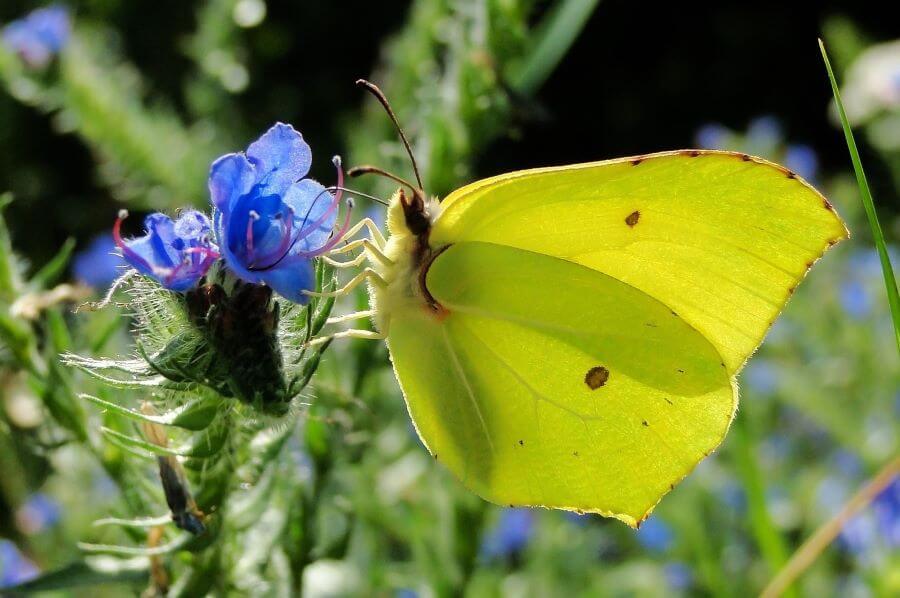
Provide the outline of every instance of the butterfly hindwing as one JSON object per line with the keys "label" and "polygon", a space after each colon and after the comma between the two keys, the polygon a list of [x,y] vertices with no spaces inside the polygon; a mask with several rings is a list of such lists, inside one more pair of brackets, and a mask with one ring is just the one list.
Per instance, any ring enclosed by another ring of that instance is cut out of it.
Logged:
{"label": "butterfly hindwing", "polygon": [[448,312],[439,320],[418,311],[395,314],[389,340],[394,365],[417,429],[430,450],[470,488],[492,502],[583,510],[617,517],[632,525],[642,521],[659,499],[723,439],[737,402],[731,378],[714,346],[668,307],[639,290],[596,271],[557,258],[493,244],[475,242],[454,244],[437,258],[428,271],[427,288]]}

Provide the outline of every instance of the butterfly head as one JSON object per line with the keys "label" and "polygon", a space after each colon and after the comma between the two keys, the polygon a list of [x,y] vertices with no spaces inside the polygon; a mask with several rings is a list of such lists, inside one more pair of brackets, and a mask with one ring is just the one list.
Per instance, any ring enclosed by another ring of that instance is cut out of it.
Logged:
{"label": "butterfly head", "polygon": [[391,199],[387,217],[387,227],[392,235],[409,235],[419,238],[427,236],[434,221],[440,213],[440,203],[434,198],[428,198],[418,189],[407,190],[400,188]]}

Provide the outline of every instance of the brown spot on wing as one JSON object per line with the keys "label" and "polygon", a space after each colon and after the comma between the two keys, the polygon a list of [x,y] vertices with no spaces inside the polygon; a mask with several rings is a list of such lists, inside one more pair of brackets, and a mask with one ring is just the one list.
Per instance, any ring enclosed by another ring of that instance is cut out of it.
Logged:
{"label": "brown spot on wing", "polygon": [[592,390],[595,390],[605,385],[609,378],[610,374],[609,370],[603,366],[596,366],[590,369],[589,369],[585,376],[584,381],[587,386]]}
{"label": "brown spot on wing", "polygon": [[643,160],[643,158],[636,158],[631,161],[632,166],[636,166],[640,164]]}
{"label": "brown spot on wing", "polygon": [[628,226],[633,228],[638,222],[640,217],[640,212],[636,210],[630,214],[625,218],[625,222]]}

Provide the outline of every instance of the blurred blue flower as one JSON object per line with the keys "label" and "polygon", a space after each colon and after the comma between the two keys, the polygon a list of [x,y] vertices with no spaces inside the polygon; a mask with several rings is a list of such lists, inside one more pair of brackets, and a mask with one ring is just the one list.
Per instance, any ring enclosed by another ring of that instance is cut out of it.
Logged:
{"label": "blurred blue flower", "polygon": [[194,286],[206,273],[220,255],[211,240],[211,226],[207,216],[194,210],[185,211],[176,222],[163,213],[154,213],[147,216],[144,223],[146,232],[145,236],[126,241],[121,238],[121,225],[128,212],[122,210],[113,230],[114,238],[126,261],[141,273],[154,278],[168,289],[183,292]]}
{"label": "blurred blue flower", "polygon": [[664,552],[671,546],[674,540],[674,535],[669,525],[657,517],[651,517],[642,523],[636,534],[638,541],[645,549],[656,552]]}
{"label": "blurred blue flower", "polygon": [[698,129],[695,135],[695,140],[699,147],[706,149],[727,149],[726,145],[730,132],[728,128],[718,123],[710,123],[702,126]]}
{"label": "blurred blue flower", "polygon": [[74,256],[72,263],[72,271],[75,279],[82,284],[101,290],[107,288],[121,273],[120,268],[124,263],[122,256],[116,251],[117,247],[113,236],[107,233],[94,237],[88,245]]}
{"label": "blurred blue flower", "polygon": [[[850,272],[864,279],[875,278],[881,281],[882,273],[880,257],[876,248],[872,247],[871,248],[857,249],[850,254],[847,264]],[[896,261],[899,257],[893,247],[889,247],[889,254],[892,261]]]}
{"label": "blurred blue flower", "polygon": [[402,588],[397,590],[394,594],[395,598],[418,598],[418,593],[411,589],[406,588]]}
{"label": "blurred blue flower", "polygon": [[793,448],[793,441],[792,437],[781,433],[772,433],[765,438],[760,445],[760,456],[770,465],[784,461],[790,453]]}
{"label": "blurred blue flower", "polygon": [[[234,153],[223,156],[213,163],[209,177],[209,188],[215,212],[217,233],[222,252],[227,265],[236,276],[248,282],[267,285],[286,298],[297,303],[306,303],[308,298],[303,292],[314,287],[314,274],[311,259],[328,251],[341,239],[349,224],[349,209],[342,230],[331,237],[341,196],[340,189],[333,195],[319,183],[303,177],[307,174],[312,160],[310,147],[290,124],[277,123],[248,148],[246,153]],[[338,188],[342,186],[342,171],[337,157],[334,164],[338,167]]]}
{"label": "blurred blue flower", "polygon": [[0,588],[5,588],[19,584],[29,580],[37,576],[39,571],[35,564],[25,557],[11,541],[4,539],[0,539]]}
{"label": "blurred blue flower", "polygon": [[753,391],[761,395],[767,395],[772,394],[777,390],[781,374],[778,366],[774,363],[763,358],[757,358],[749,362],[743,373],[742,378]]}
{"label": "blurred blue flower", "polygon": [[764,148],[769,149],[780,144],[783,137],[782,127],[779,121],[775,116],[769,115],[763,115],[752,120],[749,124],[747,130],[747,140],[749,144],[755,148]]}
{"label": "blurred blue flower", "polygon": [[894,549],[900,547],[900,477],[895,477],[891,484],[878,495],[873,502],[872,510],[875,516],[878,532],[889,548]]}
{"label": "blurred blue flower", "polygon": [[693,575],[691,569],[686,563],[676,561],[668,563],[664,566],[664,575],[669,587],[677,591],[685,590],[691,587],[693,580]]}
{"label": "blurred blue flower", "polygon": [[872,518],[863,513],[853,517],[845,523],[840,533],[838,544],[848,552],[858,557],[865,559],[877,541],[878,533],[875,522]]}
{"label": "blurred blue flower", "polygon": [[747,504],[747,499],[746,494],[743,488],[739,483],[729,480],[719,491],[719,496],[723,503],[738,513],[742,513],[746,510]]}
{"label": "blurred blue flower", "polygon": [[26,501],[18,510],[17,515],[17,521],[26,533],[37,533],[55,524],[60,520],[61,512],[60,506],[54,499],[43,493],[38,492],[31,495]]}
{"label": "blurred blue flower", "polygon": [[33,68],[41,68],[47,65],[53,56],[63,49],[68,41],[71,30],[71,24],[69,12],[64,6],[50,6],[34,10],[23,18],[10,23],[3,29],[2,38],[5,46],[20,56],[27,65]]}
{"label": "blurred blue flower", "polygon": [[803,144],[791,144],[787,146],[784,158],[784,165],[808,181],[813,181],[818,173],[819,161],[815,150],[810,146]]}
{"label": "blurred blue flower", "polygon": [[585,526],[591,521],[592,515],[585,513],[581,513],[570,511],[565,511],[563,516],[566,520],[575,525],[581,527]]}
{"label": "blurred blue flower", "polygon": [[835,475],[829,475],[819,484],[816,497],[819,504],[823,506],[826,511],[830,513],[834,513],[841,507],[848,496],[850,491],[847,481],[843,477]]}
{"label": "blurred blue flower", "polygon": [[849,279],[842,282],[839,289],[839,296],[840,302],[845,312],[851,317],[855,319],[865,319],[871,314],[873,307],[873,298],[864,285],[859,280]]}
{"label": "blurred blue flower", "polygon": [[502,511],[497,523],[483,539],[481,547],[481,556],[489,558],[507,557],[519,552],[525,548],[534,534],[535,520],[534,512],[530,509],[524,508],[509,508]]}
{"label": "blurred blue flower", "polygon": [[845,476],[851,479],[858,478],[862,472],[862,463],[857,455],[846,450],[838,449],[832,454],[831,459],[836,470]]}

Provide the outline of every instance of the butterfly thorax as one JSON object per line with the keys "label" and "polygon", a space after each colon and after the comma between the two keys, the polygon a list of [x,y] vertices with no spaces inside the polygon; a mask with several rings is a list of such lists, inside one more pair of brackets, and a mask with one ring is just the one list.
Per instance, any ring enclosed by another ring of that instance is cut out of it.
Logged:
{"label": "butterfly thorax", "polygon": [[387,284],[384,288],[369,284],[370,303],[377,314],[377,327],[387,333],[391,314],[399,309],[422,309],[437,313],[441,310],[428,292],[424,282],[428,266],[443,248],[434,248],[429,244],[430,228],[441,212],[437,198],[426,199],[417,193],[410,196],[401,188],[392,196],[387,215],[387,227],[389,234],[384,252],[393,263],[389,265],[376,262],[375,269]]}

